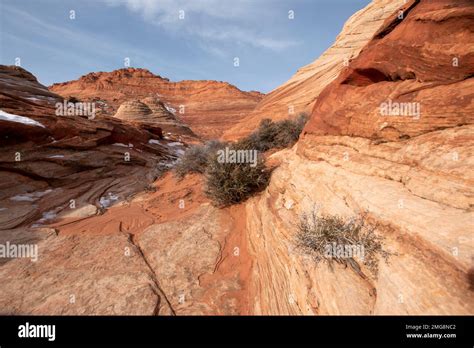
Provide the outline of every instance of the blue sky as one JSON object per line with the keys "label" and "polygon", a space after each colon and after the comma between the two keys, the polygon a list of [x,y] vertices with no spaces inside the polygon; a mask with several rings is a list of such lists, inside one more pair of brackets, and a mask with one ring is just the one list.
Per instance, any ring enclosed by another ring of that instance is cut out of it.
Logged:
{"label": "blue sky", "polygon": [[[0,63],[10,65],[15,64],[15,58],[21,58],[21,66],[32,72],[45,85],[75,79],[92,71],[110,71],[124,67],[125,59],[129,58],[131,67],[146,68],[157,74],[175,81],[184,80],[216,80],[229,82],[244,90],[257,90],[266,93],[288,80],[299,68],[313,61],[332,44],[347,19],[355,12],[368,4],[370,0],[81,0],[0,0],[1,12]],[[235,57],[239,57],[239,67],[234,66]],[[293,11],[295,19],[289,19],[289,11]],[[75,12],[75,19],[71,19],[71,10]]]}

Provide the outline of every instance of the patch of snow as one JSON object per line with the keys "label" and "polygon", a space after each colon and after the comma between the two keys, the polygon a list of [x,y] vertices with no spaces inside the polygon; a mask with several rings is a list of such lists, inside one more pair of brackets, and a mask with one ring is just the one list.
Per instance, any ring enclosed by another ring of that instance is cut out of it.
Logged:
{"label": "patch of snow", "polygon": [[3,120],[12,122],[21,123],[23,124],[45,128],[45,126],[38,122],[30,118],[16,115],[5,112],[2,110],[0,110],[0,120]]}
{"label": "patch of snow", "polygon": [[53,211],[49,211],[44,213],[43,213],[42,217],[38,222],[42,223],[48,221],[48,220],[52,220],[57,216],[55,212]]}
{"label": "patch of snow", "polygon": [[150,144],[162,144],[158,141],[160,140],[153,139],[151,139],[147,142]]}
{"label": "patch of snow", "polygon": [[32,202],[38,200],[38,199],[52,191],[53,190],[49,189],[48,190],[41,192],[35,192],[31,193],[21,194],[11,197],[10,196],[10,200],[17,201],[27,201]]}
{"label": "patch of snow", "polygon": [[34,224],[31,227],[35,228],[42,227],[43,224],[50,220],[51,220],[55,219],[57,215],[55,211],[47,211],[49,212],[45,212],[42,214],[42,218],[40,219]]}
{"label": "patch of snow", "polygon": [[63,158],[66,156],[62,155],[53,155],[51,156],[47,157],[49,158]]}
{"label": "patch of snow", "polygon": [[133,148],[133,144],[129,143],[128,145],[121,143],[115,143],[111,145],[115,146],[119,146],[122,147]]}
{"label": "patch of snow", "polygon": [[168,160],[164,160],[159,162],[159,164],[161,167],[170,168],[174,167],[179,160],[180,159],[176,159],[174,160],[170,159]]}
{"label": "patch of snow", "polygon": [[165,104],[165,108],[168,109],[166,110],[173,114],[177,113],[176,112],[176,109],[173,108]]}
{"label": "patch of snow", "polygon": [[0,211],[7,210],[7,208],[0,208]]}
{"label": "patch of snow", "polygon": [[183,146],[183,143],[177,142],[170,142],[172,143],[168,143],[167,145],[172,147],[177,146]]}
{"label": "patch of snow", "polygon": [[100,198],[99,203],[102,208],[107,208],[113,204],[113,202],[117,201],[119,198],[118,196],[113,194],[110,191],[107,195]]}
{"label": "patch of snow", "polygon": [[34,101],[42,101],[42,99],[35,97],[27,97],[26,99]]}

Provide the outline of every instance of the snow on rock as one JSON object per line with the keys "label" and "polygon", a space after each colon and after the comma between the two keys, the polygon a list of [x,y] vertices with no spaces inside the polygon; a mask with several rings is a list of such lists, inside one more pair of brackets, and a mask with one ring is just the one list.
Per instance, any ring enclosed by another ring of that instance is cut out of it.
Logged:
{"label": "snow on rock", "polygon": [[128,145],[121,143],[115,143],[111,145],[115,146],[119,146],[122,147],[133,148],[133,144],[129,143]]}
{"label": "snow on rock", "polygon": [[56,213],[53,211],[48,211],[44,213],[43,213],[42,217],[38,222],[42,223],[48,221],[48,220],[52,220],[56,217]]}
{"label": "snow on rock", "polygon": [[176,109],[173,108],[165,104],[165,108],[168,109],[166,110],[173,114],[177,113],[176,112]]}
{"label": "snow on rock", "polygon": [[36,126],[40,127],[45,128],[45,126],[38,122],[30,118],[22,116],[20,116],[8,113],[1,110],[0,111],[0,120],[8,121],[12,122],[21,123],[27,125]]}
{"label": "snow on rock", "polygon": [[166,145],[173,147],[176,146],[183,146],[183,143],[179,142],[171,142]]}
{"label": "snow on rock", "polygon": [[113,194],[110,191],[107,195],[100,198],[99,203],[102,208],[107,208],[113,204],[113,202],[117,201],[119,198],[118,196]]}
{"label": "snow on rock", "polygon": [[42,218],[41,218],[34,224],[30,227],[37,228],[42,227],[45,223],[56,218],[57,215],[55,211],[47,211],[42,214]]}
{"label": "snow on rock", "polygon": [[40,191],[31,193],[21,194],[11,197],[10,196],[10,200],[17,201],[26,201],[31,202],[35,201],[52,191],[53,190],[49,189],[48,190],[41,192]]}

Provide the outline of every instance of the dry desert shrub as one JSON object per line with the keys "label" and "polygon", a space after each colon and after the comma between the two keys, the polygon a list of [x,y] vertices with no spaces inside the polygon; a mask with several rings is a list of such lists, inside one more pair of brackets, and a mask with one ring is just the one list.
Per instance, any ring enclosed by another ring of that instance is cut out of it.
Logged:
{"label": "dry desert shrub", "polygon": [[304,214],[301,216],[296,237],[296,244],[307,254],[311,255],[317,263],[324,260],[331,265],[332,261],[350,266],[359,274],[363,276],[359,263],[363,263],[375,277],[378,270],[378,261],[379,257],[387,259],[390,254],[383,249],[382,239],[375,234],[376,226],[372,225],[368,223],[365,214],[360,214],[350,219],[345,219],[336,215],[318,215],[314,209],[310,214]]}
{"label": "dry desert shrub", "polygon": [[215,205],[223,207],[241,202],[245,200],[254,194],[263,190],[268,184],[270,176],[270,171],[266,169],[263,158],[259,156],[255,166],[252,166],[247,163],[223,163],[219,162],[216,156],[210,160],[206,172],[206,194],[211,198]]}
{"label": "dry desert shrub", "polygon": [[215,140],[199,145],[191,146],[180,159],[173,170],[180,179],[189,173],[200,173],[206,175],[206,193],[216,206],[226,206],[244,201],[252,195],[265,189],[269,182],[270,172],[266,167],[262,155],[258,155],[255,163],[231,163],[224,161],[219,161],[217,154],[219,150],[226,148],[231,151],[264,152],[274,148],[283,148],[291,146],[296,142],[307,120],[307,116],[303,114],[294,119],[274,122],[268,119],[262,120],[258,130],[246,137],[234,143],[226,143]]}
{"label": "dry desert shrub", "polygon": [[216,151],[226,145],[216,140],[211,140],[202,145],[195,145],[188,148],[184,154],[178,161],[174,167],[174,172],[178,178],[183,178],[186,174],[191,173],[199,173],[204,174],[208,165],[211,156],[215,155]]}
{"label": "dry desert shrub", "polygon": [[275,122],[269,119],[263,119],[260,124],[257,130],[238,142],[240,147],[256,149],[256,150],[264,152],[273,149],[278,149],[292,146],[298,139],[308,119],[307,115],[301,114],[294,119],[289,119]]}

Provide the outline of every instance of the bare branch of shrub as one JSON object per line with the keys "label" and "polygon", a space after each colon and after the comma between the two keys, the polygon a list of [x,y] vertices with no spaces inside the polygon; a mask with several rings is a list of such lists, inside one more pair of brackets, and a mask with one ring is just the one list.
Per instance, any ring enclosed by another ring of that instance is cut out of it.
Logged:
{"label": "bare branch of shrub", "polygon": [[[306,253],[312,256],[317,263],[324,260],[331,264],[334,261],[342,264],[351,266],[357,273],[361,274],[359,262],[365,265],[375,277],[378,270],[378,262],[379,256],[387,260],[389,253],[383,249],[382,239],[375,234],[376,227],[367,223],[366,214],[361,214],[350,219],[345,219],[336,215],[324,215],[318,216],[316,211],[312,210],[311,214],[303,214],[300,219],[296,240],[296,244]],[[350,250],[362,250],[362,257],[351,255]],[[336,251],[344,250],[343,254],[337,252]],[[338,249],[334,250],[335,245]]]}

